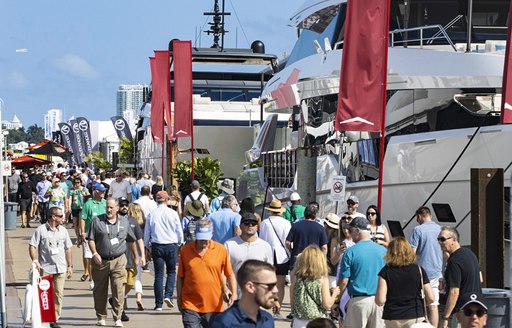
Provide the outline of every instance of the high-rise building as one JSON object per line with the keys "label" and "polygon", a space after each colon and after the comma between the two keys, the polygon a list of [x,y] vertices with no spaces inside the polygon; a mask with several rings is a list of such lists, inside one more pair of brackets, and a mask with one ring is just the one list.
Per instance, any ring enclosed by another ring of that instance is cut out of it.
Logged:
{"label": "high-rise building", "polygon": [[116,116],[125,116],[124,111],[129,111],[133,113],[133,117],[138,116],[140,108],[144,102],[144,99],[148,89],[148,85],[137,84],[139,85],[120,85],[117,94],[117,103]]}
{"label": "high-rise building", "polygon": [[62,110],[58,109],[51,109],[47,111],[47,113],[44,118],[45,139],[52,140],[52,132],[60,130],[58,124],[62,122]]}

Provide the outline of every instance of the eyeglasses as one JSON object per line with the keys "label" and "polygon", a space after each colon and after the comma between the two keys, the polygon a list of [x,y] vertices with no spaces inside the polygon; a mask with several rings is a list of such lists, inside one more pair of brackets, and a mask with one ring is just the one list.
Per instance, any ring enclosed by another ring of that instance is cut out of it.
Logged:
{"label": "eyeglasses", "polygon": [[243,225],[252,226],[257,226],[258,222],[256,221],[251,221],[250,220],[242,222]]}
{"label": "eyeglasses", "polygon": [[129,204],[128,204],[124,203],[126,204],[121,204],[120,207],[129,207]]}
{"label": "eyeglasses", "polygon": [[64,216],[63,214],[59,215],[55,214],[53,216],[61,218]]}
{"label": "eyeglasses", "polygon": [[454,238],[452,237],[446,237],[440,236],[442,237],[439,237],[436,239],[440,242],[446,242],[444,241]]}
{"label": "eyeglasses", "polygon": [[470,317],[476,314],[479,318],[483,317],[488,312],[485,310],[480,308],[475,311],[469,308],[465,308],[463,311],[464,315],[468,317]]}
{"label": "eyeglasses", "polygon": [[367,212],[366,215],[369,216],[373,216],[377,214],[376,212]]}
{"label": "eyeglasses", "polygon": [[277,284],[277,282],[272,283],[268,283],[258,282],[252,281],[253,285],[254,284],[265,286],[266,289],[270,291],[272,291]]}

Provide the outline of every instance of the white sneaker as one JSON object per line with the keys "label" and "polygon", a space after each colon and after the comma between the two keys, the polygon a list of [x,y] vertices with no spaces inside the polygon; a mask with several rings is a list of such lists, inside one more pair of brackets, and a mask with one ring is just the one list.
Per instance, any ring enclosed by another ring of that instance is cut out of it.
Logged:
{"label": "white sneaker", "polygon": [[164,302],[169,308],[173,308],[175,306],[173,301],[169,298],[165,298],[164,301]]}
{"label": "white sneaker", "polygon": [[123,327],[123,324],[121,320],[119,319],[115,321],[114,326],[115,327]]}
{"label": "white sneaker", "polygon": [[89,290],[91,290],[91,292],[94,288],[94,281],[91,281],[90,283]]}
{"label": "white sneaker", "polygon": [[98,319],[96,323],[96,326],[106,326],[106,321],[103,319]]}

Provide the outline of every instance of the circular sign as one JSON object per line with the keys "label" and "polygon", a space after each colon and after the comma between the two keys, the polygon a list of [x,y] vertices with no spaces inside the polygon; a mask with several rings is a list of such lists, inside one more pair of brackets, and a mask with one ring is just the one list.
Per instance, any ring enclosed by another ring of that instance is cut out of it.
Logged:
{"label": "circular sign", "polygon": [[76,123],[74,123],[72,129],[73,127],[73,131],[74,133],[78,133],[80,132],[79,129],[78,123],[74,122]]}
{"label": "circular sign", "polygon": [[39,288],[44,291],[48,290],[50,287],[50,282],[47,280],[41,280],[39,284]]}
{"label": "circular sign", "polygon": [[65,134],[66,135],[70,133],[70,127],[67,125],[63,125],[61,128],[61,133]]}
{"label": "circular sign", "polygon": [[125,128],[125,124],[123,120],[121,119],[119,119],[115,121],[114,125],[115,129],[119,130],[123,130]]}
{"label": "circular sign", "polygon": [[82,120],[77,124],[79,125],[79,129],[82,131],[87,131],[88,127],[88,124],[86,120]]}
{"label": "circular sign", "polygon": [[340,182],[335,182],[333,186],[333,188],[334,192],[339,193],[341,193],[343,190],[343,184]]}

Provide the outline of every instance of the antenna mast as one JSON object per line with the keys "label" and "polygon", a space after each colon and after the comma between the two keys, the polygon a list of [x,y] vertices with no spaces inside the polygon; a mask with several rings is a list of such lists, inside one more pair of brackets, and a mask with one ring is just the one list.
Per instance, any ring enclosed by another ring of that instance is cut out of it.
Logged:
{"label": "antenna mast", "polygon": [[[225,25],[225,16],[232,14],[225,11],[225,0],[222,0],[222,11],[220,11],[219,6],[219,1],[215,0],[214,8],[214,12],[204,12],[204,16],[213,16],[213,22],[208,23],[210,26],[210,30],[203,31],[209,35],[213,33],[214,42],[211,48],[216,48],[222,50],[224,49],[224,39],[225,33],[228,33],[230,31],[226,31],[224,27]],[[219,46],[219,40],[221,43]]]}

